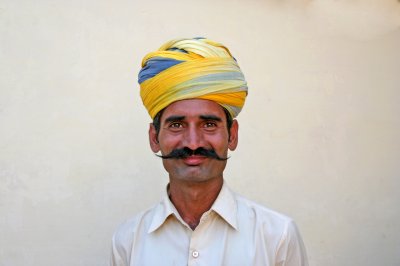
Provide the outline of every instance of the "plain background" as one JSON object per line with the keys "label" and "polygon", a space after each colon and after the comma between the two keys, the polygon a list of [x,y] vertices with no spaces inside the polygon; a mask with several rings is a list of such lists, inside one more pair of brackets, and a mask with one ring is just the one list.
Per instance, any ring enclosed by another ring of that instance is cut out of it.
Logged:
{"label": "plain background", "polygon": [[172,38],[204,36],[227,45],[238,61],[248,81],[249,95],[245,106],[238,118],[240,125],[239,148],[231,155],[225,175],[229,186],[245,196],[294,218],[302,233],[308,252],[310,265],[339,266],[400,266],[400,183],[399,178],[400,136],[400,2],[395,0],[272,0],[132,1],[125,0],[49,1],[0,0],[0,266],[58,265],[96,266],[108,264],[112,233],[120,222],[158,202],[168,181],[160,160],[150,152],[147,137],[149,117],[142,105],[136,80],[142,57]]}

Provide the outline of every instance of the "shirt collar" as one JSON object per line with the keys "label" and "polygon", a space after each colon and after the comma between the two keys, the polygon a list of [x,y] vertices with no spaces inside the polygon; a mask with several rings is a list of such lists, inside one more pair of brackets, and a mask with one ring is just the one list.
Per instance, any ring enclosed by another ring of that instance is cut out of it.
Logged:
{"label": "shirt collar", "polygon": [[149,228],[148,233],[151,233],[158,229],[165,221],[170,215],[175,214],[176,217],[180,217],[175,207],[170,200],[169,195],[169,183],[167,186],[164,194],[165,194],[164,198],[159,204],[155,206],[153,213],[153,217]]}
{"label": "shirt collar", "polygon": [[[234,194],[224,182],[220,192],[217,198],[211,208],[211,210],[215,212],[237,231],[237,205],[236,200]],[[181,223],[185,224],[169,197],[169,184],[165,191],[165,197],[159,204],[155,206],[151,223],[147,233],[151,233],[158,229],[166,220],[169,216],[173,214]]]}
{"label": "shirt collar", "polygon": [[211,208],[214,211],[230,225],[231,225],[236,231],[238,226],[237,223],[237,205],[236,200],[234,194],[226,184],[225,181],[217,198]]}

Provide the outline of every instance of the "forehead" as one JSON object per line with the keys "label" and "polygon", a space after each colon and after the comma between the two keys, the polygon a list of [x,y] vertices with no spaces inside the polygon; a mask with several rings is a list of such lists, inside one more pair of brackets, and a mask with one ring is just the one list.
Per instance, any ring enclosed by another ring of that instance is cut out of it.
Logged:
{"label": "forehead", "polygon": [[163,120],[171,116],[183,116],[188,118],[191,117],[197,117],[205,115],[211,115],[216,116],[224,120],[225,118],[225,113],[222,107],[218,104],[214,102],[209,100],[195,99],[189,99],[187,100],[183,100],[175,102],[171,104],[165,108],[162,116],[162,120]]}

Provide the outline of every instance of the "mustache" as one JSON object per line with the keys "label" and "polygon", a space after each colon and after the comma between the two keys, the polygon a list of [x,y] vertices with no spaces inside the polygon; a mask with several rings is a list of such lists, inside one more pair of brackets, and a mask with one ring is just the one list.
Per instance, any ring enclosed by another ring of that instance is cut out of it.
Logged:
{"label": "mustache", "polygon": [[221,157],[216,153],[214,149],[207,149],[202,147],[196,148],[198,149],[193,150],[187,147],[183,147],[185,148],[176,149],[172,150],[169,154],[165,155],[159,155],[157,154],[155,155],[163,159],[184,159],[190,156],[194,155],[198,155],[206,157],[215,159],[221,161],[225,161],[229,159],[229,157]]}

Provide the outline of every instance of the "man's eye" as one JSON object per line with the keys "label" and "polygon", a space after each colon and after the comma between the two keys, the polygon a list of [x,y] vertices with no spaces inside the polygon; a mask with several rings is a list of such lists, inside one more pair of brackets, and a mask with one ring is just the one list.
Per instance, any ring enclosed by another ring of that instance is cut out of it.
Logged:
{"label": "man's eye", "polygon": [[172,128],[181,128],[182,126],[182,124],[178,122],[174,122],[170,124],[169,127]]}
{"label": "man's eye", "polygon": [[216,127],[217,126],[215,122],[206,122],[205,125],[205,127],[209,128],[212,127]]}

